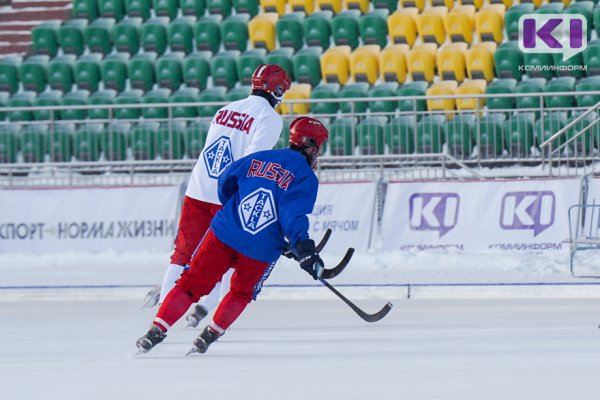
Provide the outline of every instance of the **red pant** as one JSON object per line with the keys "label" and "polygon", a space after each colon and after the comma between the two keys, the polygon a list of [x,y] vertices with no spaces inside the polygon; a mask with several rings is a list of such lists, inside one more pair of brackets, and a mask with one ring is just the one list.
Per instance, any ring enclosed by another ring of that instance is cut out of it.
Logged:
{"label": "red pant", "polygon": [[171,264],[185,266],[189,264],[192,256],[210,225],[210,223],[216,212],[222,208],[221,205],[205,202],[185,196],[182,208],[177,235],[174,243],[175,245],[174,251],[171,257]]}
{"label": "red pant", "polygon": [[157,319],[165,328],[169,328],[187,311],[191,304],[197,301],[200,297],[209,293],[215,285],[230,268],[235,268],[231,281],[230,291],[221,302],[215,313],[213,320],[219,327],[225,330],[235,321],[252,299],[255,286],[259,282],[270,263],[250,258],[226,245],[215,236],[212,230],[208,230],[190,264],[190,268],[182,274],[175,287],[166,297],[157,314]]}

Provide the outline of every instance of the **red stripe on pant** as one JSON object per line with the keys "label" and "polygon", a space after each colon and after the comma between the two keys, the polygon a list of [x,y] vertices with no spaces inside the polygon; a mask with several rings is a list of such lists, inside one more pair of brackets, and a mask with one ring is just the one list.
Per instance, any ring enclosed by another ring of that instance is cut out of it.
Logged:
{"label": "red stripe on pant", "polygon": [[171,326],[184,315],[192,304],[198,301],[200,297],[209,293],[215,285],[232,266],[235,270],[231,279],[230,291],[221,302],[215,313],[213,322],[225,331],[238,318],[252,298],[254,288],[261,278],[269,264],[268,262],[260,261],[250,258],[226,245],[215,236],[212,230],[209,230],[203,240],[190,264],[190,270],[184,271],[173,290],[168,293],[156,316]]}

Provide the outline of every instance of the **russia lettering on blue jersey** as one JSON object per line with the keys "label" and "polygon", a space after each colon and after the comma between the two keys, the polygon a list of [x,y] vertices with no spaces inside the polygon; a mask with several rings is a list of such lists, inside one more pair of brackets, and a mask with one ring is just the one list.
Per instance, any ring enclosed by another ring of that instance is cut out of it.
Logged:
{"label": "russia lettering on blue jersey", "polygon": [[260,177],[275,181],[278,186],[285,190],[287,190],[290,183],[294,178],[294,174],[287,170],[282,168],[280,164],[271,162],[266,162],[253,159],[247,174],[248,177]]}
{"label": "russia lettering on blue jersey", "polygon": [[216,117],[214,118],[213,123],[239,130],[249,134],[251,128],[254,121],[254,118],[247,114],[234,111],[224,109],[220,110]]}

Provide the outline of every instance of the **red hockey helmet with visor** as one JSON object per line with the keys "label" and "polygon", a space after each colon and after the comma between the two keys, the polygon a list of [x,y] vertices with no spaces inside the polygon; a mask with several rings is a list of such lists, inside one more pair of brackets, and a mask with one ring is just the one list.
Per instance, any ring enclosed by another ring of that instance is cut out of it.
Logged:
{"label": "red hockey helmet with visor", "polygon": [[314,118],[306,117],[298,117],[290,125],[290,132],[289,143],[297,147],[305,150],[304,153],[307,157],[312,169],[316,168],[317,159],[320,154],[320,148],[323,143],[328,140],[328,131],[320,121]]}
{"label": "red hockey helmet with visor", "polygon": [[283,95],[290,87],[291,83],[288,74],[280,66],[273,64],[262,64],[254,72],[251,78],[251,86],[252,90],[262,90],[269,93],[273,96],[280,102],[281,102]]}

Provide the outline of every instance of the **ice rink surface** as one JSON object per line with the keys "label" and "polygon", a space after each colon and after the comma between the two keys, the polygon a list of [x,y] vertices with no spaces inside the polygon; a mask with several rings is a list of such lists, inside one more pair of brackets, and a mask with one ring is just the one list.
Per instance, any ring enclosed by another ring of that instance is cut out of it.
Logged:
{"label": "ice rink surface", "polygon": [[[0,363],[1,399],[76,400],[255,399],[267,400],[316,399],[389,399],[512,400],[551,399],[572,400],[597,399],[600,393],[600,300],[596,298],[576,299],[393,299],[394,308],[384,320],[373,324],[365,323],[337,298],[314,300],[290,300],[266,298],[251,305],[231,329],[203,355],[184,357],[199,330],[184,329],[182,320],[171,329],[166,340],[147,355],[135,358],[135,342],[147,329],[156,309],[139,311],[140,301],[119,299],[91,300],[25,300],[0,302],[2,329],[0,344]],[[371,313],[386,303],[379,299],[357,299],[357,304]]]}

